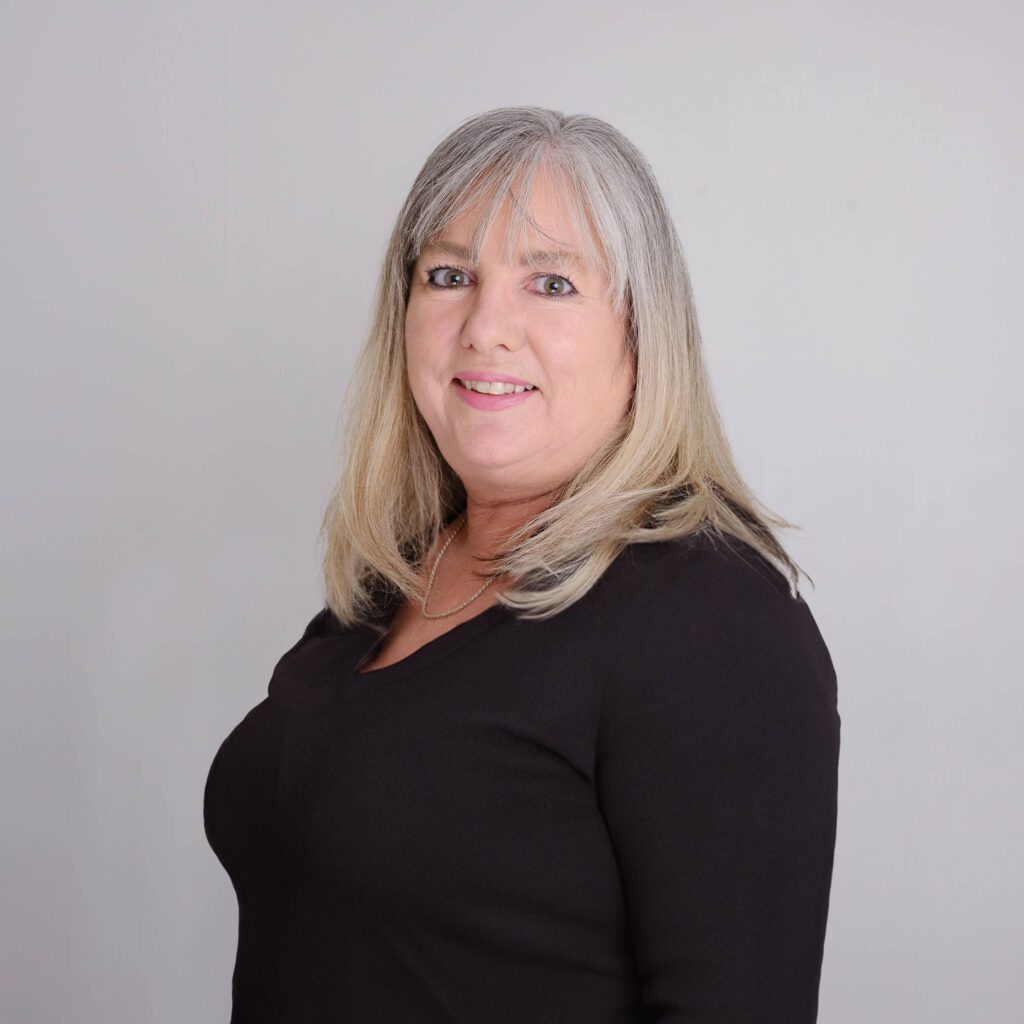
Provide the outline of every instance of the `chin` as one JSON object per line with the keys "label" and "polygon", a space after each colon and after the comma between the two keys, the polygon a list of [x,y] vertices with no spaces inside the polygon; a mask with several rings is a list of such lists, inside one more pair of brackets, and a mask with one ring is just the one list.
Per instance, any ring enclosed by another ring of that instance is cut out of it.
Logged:
{"label": "chin", "polygon": [[[530,456],[519,447],[487,446],[471,450],[461,449],[457,463],[449,459],[449,464],[455,466],[460,476],[479,477],[489,473],[501,473],[516,465],[520,465]],[[507,478],[503,478],[500,482],[508,484]]]}

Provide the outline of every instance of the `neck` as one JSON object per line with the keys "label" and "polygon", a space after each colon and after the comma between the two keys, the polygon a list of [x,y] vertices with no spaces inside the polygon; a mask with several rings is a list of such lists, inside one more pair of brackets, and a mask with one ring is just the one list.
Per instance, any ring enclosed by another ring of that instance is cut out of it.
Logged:
{"label": "neck", "polygon": [[550,492],[520,498],[493,500],[468,494],[464,523],[451,547],[459,546],[463,556],[471,558],[491,557],[506,543],[514,531],[550,505],[555,496]]}

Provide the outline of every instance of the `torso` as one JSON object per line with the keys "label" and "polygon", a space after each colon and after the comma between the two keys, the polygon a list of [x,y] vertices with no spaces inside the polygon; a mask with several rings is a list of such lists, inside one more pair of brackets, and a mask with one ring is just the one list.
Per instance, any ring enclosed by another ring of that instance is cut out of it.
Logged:
{"label": "torso", "polygon": [[[482,594],[458,612],[437,619],[425,617],[419,605],[404,598],[392,619],[387,633],[378,643],[370,659],[358,666],[358,673],[366,673],[401,661],[421,647],[464,622],[479,615],[498,602],[498,595],[511,586],[508,577],[501,577],[484,590]],[[444,555],[428,599],[428,609],[433,614],[455,607],[481,585],[477,578],[471,574],[481,566],[469,562],[453,542]],[[434,547],[424,564],[432,568],[438,548]]]}
{"label": "torso", "polygon": [[[371,659],[359,666],[358,672],[364,673],[388,666],[402,660],[421,647],[464,622],[482,613],[498,602],[495,595],[491,596],[498,583],[494,583],[480,597],[458,613],[438,619],[429,619],[424,617],[420,608],[404,600],[397,610],[387,633],[379,643]],[[434,608],[433,593],[428,606]],[[451,604],[461,603],[457,600]]]}

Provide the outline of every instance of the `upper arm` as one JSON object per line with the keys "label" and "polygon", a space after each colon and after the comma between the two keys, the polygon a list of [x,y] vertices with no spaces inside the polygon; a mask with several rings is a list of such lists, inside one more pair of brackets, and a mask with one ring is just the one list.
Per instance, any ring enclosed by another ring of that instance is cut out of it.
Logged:
{"label": "upper arm", "polygon": [[831,662],[805,603],[782,594],[735,561],[703,551],[691,559],[664,559],[653,568],[648,613],[626,626],[631,663],[622,665],[605,690],[596,769],[598,796],[622,876],[643,1000],[652,1021],[709,1024],[755,1021],[759,1024],[811,1024],[816,1014],[836,828],[839,721]]}

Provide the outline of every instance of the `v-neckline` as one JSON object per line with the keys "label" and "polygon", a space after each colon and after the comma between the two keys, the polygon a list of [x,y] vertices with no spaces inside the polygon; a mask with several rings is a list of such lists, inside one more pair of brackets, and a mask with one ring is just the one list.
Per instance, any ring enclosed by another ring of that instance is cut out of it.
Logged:
{"label": "v-neckline", "polygon": [[[369,641],[369,645],[361,645],[350,667],[349,675],[352,679],[370,684],[374,682],[403,676],[415,670],[437,662],[504,617],[511,616],[510,610],[500,603],[496,603],[474,616],[459,623],[450,629],[428,641],[400,660],[367,672],[359,672],[359,665],[368,660],[383,638],[367,626],[362,629],[361,634]],[[386,618],[389,627],[394,617],[393,613]]]}

